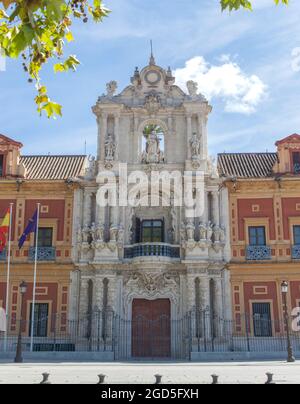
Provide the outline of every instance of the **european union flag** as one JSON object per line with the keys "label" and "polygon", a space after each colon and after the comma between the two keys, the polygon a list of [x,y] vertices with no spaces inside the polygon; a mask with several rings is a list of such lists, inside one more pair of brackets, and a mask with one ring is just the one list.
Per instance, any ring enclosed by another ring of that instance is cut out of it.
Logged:
{"label": "european union flag", "polygon": [[31,233],[36,232],[37,228],[37,222],[38,214],[38,210],[36,210],[32,218],[30,219],[29,220],[28,224],[24,231],[24,232],[19,240],[18,246],[20,250],[23,246],[26,240],[28,235]]}

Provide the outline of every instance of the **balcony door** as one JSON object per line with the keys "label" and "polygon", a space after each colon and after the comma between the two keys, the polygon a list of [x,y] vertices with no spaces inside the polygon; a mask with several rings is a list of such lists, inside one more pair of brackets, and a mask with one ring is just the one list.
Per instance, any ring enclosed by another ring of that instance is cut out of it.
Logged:
{"label": "balcony door", "polygon": [[266,234],[265,227],[263,226],[260,226],[256,227],[249,227],[249,242],[250,246],[266,246]]}
{"label": "balcony door", "polygon": [[164,241],[164,224],[163,220],[145,220],[141,222],[141,242],[144,243],[163,243]]}

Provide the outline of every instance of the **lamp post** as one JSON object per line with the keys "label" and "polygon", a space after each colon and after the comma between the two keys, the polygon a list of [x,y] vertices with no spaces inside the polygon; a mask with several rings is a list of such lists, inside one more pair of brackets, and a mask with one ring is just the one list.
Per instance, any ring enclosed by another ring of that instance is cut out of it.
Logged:
{"label": "lamp post", "polygon": [[286,330],[287,338],[287,344],[288,358],[286,362],[291,363],[295,362],[295,359],[293,355],[293,351],[290,336],[289,317],[288,313],[287,300],[287,296],[289,287],[288,282],[284,281],[283,283],[282,281],[281,289],[283,297],[284,311],[284,317]]}
{"label": "lamp post", "polygon": [[22,317],[24,301],[24,297],[26,293],[27,289],[27,285],[23,280],[21,284],[20,283],[21,302],[20,318],[19,329],[18,339],[17,346],[15,361],[15,363],[21,363],[23,362],[22,353],[22,324],[23,320]]}

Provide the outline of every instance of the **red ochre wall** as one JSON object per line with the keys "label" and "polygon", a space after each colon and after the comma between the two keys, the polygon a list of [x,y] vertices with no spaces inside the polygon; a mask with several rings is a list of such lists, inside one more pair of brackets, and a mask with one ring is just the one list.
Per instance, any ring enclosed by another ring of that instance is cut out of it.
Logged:
{"label": "red ochre wall", "polygon": [[[239,233],[239,241],[245,241],[246,239],[244,224],[244,218],[270,218],[270,239],[274,241],[276,237],[275,226],[274,210],[273,199],[267,199],[261,198],[259,199],[239,199],[237,203],[238,211]],[[252,212],[252,205],[260,205],[260,212]]]}

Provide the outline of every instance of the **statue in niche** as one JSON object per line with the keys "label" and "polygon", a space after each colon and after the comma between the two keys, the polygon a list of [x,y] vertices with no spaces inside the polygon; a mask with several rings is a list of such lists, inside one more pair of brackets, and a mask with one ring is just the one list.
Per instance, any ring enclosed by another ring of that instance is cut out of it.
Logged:
{"label": "statue in niche", "polygon": [[192,139],[191,139],[190,143],[191,147],[192,157],[194,159],[199,159],[200,155],[201,148],[201,144],[199,139],[196,133],[193,133]]}
{"label": "statue in niche", "polygon": [[189,241],[194,241],[195,239],[195,226],[192,220],[189,220],[187,224],[186,229],[188,240]]}
{"label": "statue in niche", "polygon": [[106,84],[107,94],[108,97],[113,97],[115,94],[117,90],[118,86],[117,82],[115,81],[110,81],[110,82]]}
{"label": "statue in niche", "polygon": [[210,221],[208,224],[207,231],[207,240],[211,241],[213,234],[213,225]]}
{"label": "statue in niche", "polygon": [[153,130],[149,136],[148,136],[146,145],[146,149],[143,153],[142,158],[142,162],[148,164],[155,164],[164,162],[164,155],[160,148],[160,139],[157,133]]}
{"label": "statue in niche", "polygon": [[90,236],[91,232],[89,226],[86,224],[85,224],[82,230],[82,242],[85,243],[89,243],[90,239]]}
{"label": "statue in niche", "polygon": [[96,227],[95,223],[92,223],[90,230],[90,233],[93,241],[96,241]]}
{"label": "statue in niche", "polygon": [[104,229],[105,231],[104,223],[103,225],[102,223],[98,225],[96,229],[96,238],[98,242],[103,242],[104,240]]}
{"label": "statue in niche", "polygon": [[221,230],[219,226],[215,225],[214,227],[213,236],[214,234],[214,239],[215,243],[219,243],[221,238]]}
{"label": "statue in niche", "polygon": [[198,83],[194,81],[191,80],[187,82],[186,85],[190,96],[193,97],[197,96],[198,90]]}
{"label": "statue in niche", "polygon": [[206,226],[202,223],[203,224],[200,224],[199,228],[200,236],[200,240],[206,240],[207,238],[207,230],[208,230]]}
{"label": "statue in niche", "polygon": [[116,145],[114,141],[113,136],[110,134],[108,134],[107,139],[105,143],[105,157],[106,161],[113,161],[115,157]]}

